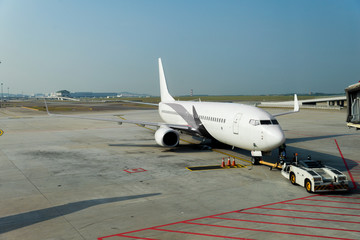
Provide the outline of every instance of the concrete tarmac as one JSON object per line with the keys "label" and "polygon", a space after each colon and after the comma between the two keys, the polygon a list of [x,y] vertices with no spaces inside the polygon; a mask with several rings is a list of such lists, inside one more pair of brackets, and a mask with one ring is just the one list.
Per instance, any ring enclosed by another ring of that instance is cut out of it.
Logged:
{"label": "concrete tarmac", "polygon": [[[22,108],[6,108],[0,110],[0,128],[5,132],[0,138],[0,240],[23,239],[217,239],[221,238],[242,239],[312,239],[330,238],[337,239],[360,239],[360,185],[360,133],[346,127],[344,110],[303,110],[296,114],[277,117],[287,137],[287,153],[290,158],[295,151],[303,159],[308,155],[342,171],[355,182],[350,193],[334,194],[309,194],[301,186],[293,186],[276,170],[269,171],[268,166],[250,166],[250,152],[238,149],[203,149],[200,145],[187,143],[197,141],[185,135],[179,148],[164,148],[156,145],[153,130],[134,125],[79,119],[48,117],[45,113]],[[124,110],[113,112],[97,112],[96,116],[116,118],[118,114],[127,119],[161,121],[156,110]],[[184,167],[220,164],[223,157],[227,158],[228,154],[237,157],[237,163],[245,165],[245,168],[191,172]],[[277,150],[265,160],[276,161]],[[266,109],[272,113],[281,112],[281,109]]]}

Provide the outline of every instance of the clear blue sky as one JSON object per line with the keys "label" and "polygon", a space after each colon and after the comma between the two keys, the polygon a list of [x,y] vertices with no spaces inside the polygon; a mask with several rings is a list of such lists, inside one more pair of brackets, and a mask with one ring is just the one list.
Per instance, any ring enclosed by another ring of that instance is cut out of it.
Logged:
{"label": "clear blue sky", "polygon": [[305,0],[301,1],[283,0],[236,0],[232,1],[190,0],[82,0],[0,0],[0,82],[4,82],[4,93],[9,86],[11,93],[48,93],[63,89],[71,91],[117,92],[126,91],[159,95],[157,57],[162,58],[170,92],[175,95],[189,94],[190,89],[194,89],[194,94],[236,95],[250,94],[303,93],[314,92],[341,93],[347,86],[360,80],[360,0]]}

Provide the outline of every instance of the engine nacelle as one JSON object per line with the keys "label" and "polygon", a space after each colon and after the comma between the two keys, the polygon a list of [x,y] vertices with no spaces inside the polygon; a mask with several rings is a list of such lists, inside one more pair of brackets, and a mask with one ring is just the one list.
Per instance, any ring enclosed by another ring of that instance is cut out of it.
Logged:
{"label": "engine nacelle", "polygon": [[170,128],[163,126],[165,127],[160,127],[155,133],[155,139],[156,143],[160,145],[160,146],[173,147],[178,145],[179,143],[179,134],[177,131]]}

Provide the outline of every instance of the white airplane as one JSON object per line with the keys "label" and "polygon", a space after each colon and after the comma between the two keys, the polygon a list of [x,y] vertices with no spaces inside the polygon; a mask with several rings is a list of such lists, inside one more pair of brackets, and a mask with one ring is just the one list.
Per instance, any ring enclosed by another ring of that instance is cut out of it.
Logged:
{"label": "white airplane", "polygon": [[261,158],[263,153],[267,153],[285,143],[285,136],[275,116],[283,115],[298,112],[299,106],[296,93],[294,96],[294,110],[290,112],[286,112],[272,115],[262,109],[252,106],[235,103],[207,102],[183,101],[177,101],[169,94],[161,59],[158,59],[159,67],[161,101],[158,105],[159,114],[164,122],[159,123],[129,120],[96,118],[80,116],[75,116],[55,114],[50,114],[46,102],[45,103],[48,114],[52,116],[56,116],[87,119],[137,124],[143,125],[157,126],[158,128],[155,134],[155,140],[158,145],[168,147],[176,147],[179,143],[180,137],[180,133],[188,134],[201,137],[213,139],[231,146],[251,151],[252,161],[255,165]]}

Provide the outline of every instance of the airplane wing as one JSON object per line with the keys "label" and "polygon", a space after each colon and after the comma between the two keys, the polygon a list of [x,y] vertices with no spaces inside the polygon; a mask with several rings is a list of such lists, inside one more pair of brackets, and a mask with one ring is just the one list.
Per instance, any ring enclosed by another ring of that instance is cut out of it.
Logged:
{"label": "airplane wing", "polygon": [[[159,106],[159,104],[154,103],[140,102],[136,101],[124,100],[116,100],[116,102],[120,102],[131,103],[143,105]],[[110,101],[106,101],[104,102],[108,102]]]}
{"label": "airplane wing", "polygon": [[274,117],[288,114],[296,113],[300,111],[298,100],[297,96],[298,95],[294,94],[294,107],[293,111],[281,113],[275,114],[273,114]]}
{"label": "airplane wing", "polygon": [[60,117],[73,118],[84,119],[102,121],[116,122],[120,124],[125,123],[134,124],[143,126],[147,125],[148,126],[154,126],[158,127],[162,126],[166,126],[175,130],[184,131],[190,133],[192,132],[197,133],[196,129],[195,129],[188,125],[173,124],[169,124],[160,122],[152,122],[133,120],[128,120],[119,118],[119,119],[104,118],[90,117],[75,115],[71,115],[53,114],[49,112],[47,103],[45,99],[44,98],[46,110],[48,115],[54,117]]}

